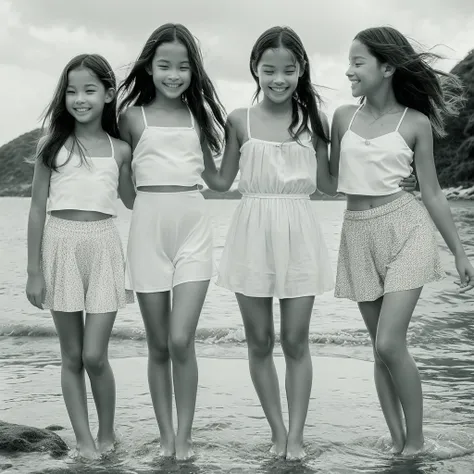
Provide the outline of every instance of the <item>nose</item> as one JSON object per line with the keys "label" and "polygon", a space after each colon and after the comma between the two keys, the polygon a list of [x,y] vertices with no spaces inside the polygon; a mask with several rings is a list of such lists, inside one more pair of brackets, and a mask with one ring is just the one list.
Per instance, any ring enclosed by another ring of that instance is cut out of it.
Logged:
{"label": "nose", "polygon": [[179,71],[177,70],[171,69],[169,75],[169,80],[173,82],[177,82],[178,81],[180,76],[179,75]]}
{"label": "nose", "polygon": [[76,98],[75,102],[78,103],[83,103],[85,102],[84,97],[82,94],[83,93],[78,93],[76,97]]}
{"label": "nose", "polygon": [[277,75],[274,80],[273,82],[276,84],[284,84],[284,79],[282,75]]}
{"label": "nose", "polygon": [[350,78],[352,75],[352,66],[349,66],[345,73],[346,76]]}

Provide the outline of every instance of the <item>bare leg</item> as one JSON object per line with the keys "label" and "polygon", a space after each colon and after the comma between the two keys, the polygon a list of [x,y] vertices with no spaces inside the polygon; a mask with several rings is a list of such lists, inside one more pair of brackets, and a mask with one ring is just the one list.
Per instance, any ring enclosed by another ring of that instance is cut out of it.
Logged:
{"label": "bare leg", "polygon": [[383,298],[379,298],[378,300],[370,302],[363,302],[359,303],[359,308],[371,338],[374,349],[374,375],[376,388],[380,404],[391,435],[393,445],[392,450],[395,453],[401,453],[405,444],[405,433],[403,417],[400,401],[389,370],[377,353],[375,349],[375,344],[379,319]]}
{"label": "bare leg", "polygon": [[289,412],[289,428],[287,446],[287,459],[302,459],[305,455],[303,447],[303,434],[311,392],[313,375],[312,363],[309,348],[309,327],[314,301],[313,295],[308,297],[294,298],[281,300],[281,340],[286,362],[286,389]]}
{"label": "bare leg", "polygon": [[113,449],[115,442],[114,419],[115,413],[116,391],[114,375],[108,359],[108,346],[111,333],[117,312],[116,311],[103,314],[87,314],[86,318],[83,351],[83,360],[85,368],[89,376],[98,416],[99,425],[98,436],[98,449],[101,455]]}
{"label": "bare leg", "polygon": [[160,292],[156,293],[137,293],[138,300],[146,332],[148,348],[148,381],[154,409],[160,432],[161,454],[165,456],[173,456],[175,452],[175,438],[172,417],[172,393],[171,364],[168,345],[169,331],[170,301],[170,292]]}
{"label": "bare leg", "polygon": [[272,298],[262,298],[250,297],[240,294],[236,294],[237,299],[243,319],[248,347],[249,363],[251,377],[261,404],[272,431],[272,440],[273,444],[271,452],[279,456],[286,456],[287,432],[283,419],[280,396],[279,382],[273,358],[273,351],[275,339],[272,309]]}
{"label": "bare leg", "polygon": [[176,459],[181,460],[188,459],[193,456],[191,433],[195,410],[198,381],[198,369],[195,350],[195,335],[198,322],[209,285],[209,281],[199,281],[197,282],[189,282],[177,285],[173,290],[173,300],[170,324],[170,351],[173,368],[173,376],[178,423],[178,428],[176,438]]}
{"label": "bare leg", "polygon": [[423,402],[420,376],[413,357],[408,352],[406,340],[406,333],[415,307],[418,301],[422,288],[412,290],[385,294],[382,304],[376,338],[376,349],[380,357],[390,371],[395,389],[400,399],[405,417],[407,431],[405,445],[402,454],[411,455],[417,453],[423,448],[424,440],[422,424],[423,420]]}
{"label": "bare leg", "polygon": [[62,364],[61,365],[61,384],[64,399],[70,420],[76,437],[77,449],[80,455],[91,459],[98,457],[93,437],[90,430],[88,415],[87,400],[82,356],[84,327],[82,312],[64,313],[66,312],[51,311],[60,342]]}

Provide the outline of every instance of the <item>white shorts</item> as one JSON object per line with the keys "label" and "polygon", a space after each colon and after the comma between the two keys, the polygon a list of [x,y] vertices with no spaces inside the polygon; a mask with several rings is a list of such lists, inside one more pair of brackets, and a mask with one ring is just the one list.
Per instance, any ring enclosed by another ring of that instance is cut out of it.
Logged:
{"label": "white shorts", "polygon": [[214,272],[212,227],[210,219],[205,209],[205,199],[199,191],[164,193],[142,192],[138,190],[133,210],[127,251],[126,274],[126,288],[141,293],[147,293],[169,291],[175,286],[187,282],[211,280]]}

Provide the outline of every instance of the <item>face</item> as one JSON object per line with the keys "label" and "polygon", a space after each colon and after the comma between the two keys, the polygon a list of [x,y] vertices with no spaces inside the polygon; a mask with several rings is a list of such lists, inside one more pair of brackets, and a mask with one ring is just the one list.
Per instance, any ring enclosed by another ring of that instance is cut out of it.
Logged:
{"label": "face", "polygon": [[274,103],[283,103],[291,98],[298,84],[298,80],[303,71],[299,64],[291,52],[285,48],[267,49],[262,55],[258,63],[255,71],[258,77],[260,86],[265,96]]}
{"label": "face", "polygon": [[371,54],[366,46],[358,40],[354,40],[351,46],[349,54],[349,67],[346,74],[351,82],[352,93],[353,97],[358,97],[370,95],[370,93],[378,89],[385,78],[388,77],[387,70],[387,65],[382,64]]}
{"label": "face", "polygon": [[65,102],[67,111],[73,116],[76,121],[83,123],[87,123],[101,117],[105,104],[113,100],[113,89],[106,90],[103,84],[92,71],[87,68],[72,69],[68,74],[68,85],[67,83]]}
{"label": "face", "polygon": [[177,41],[171,43],[162,43],[156,50],[150,68],[149,73],[153,76],[153,81],[158,93],[170,99],[177,99],[190,87],[192,73],[188,56],[188,52],[185,46]]}

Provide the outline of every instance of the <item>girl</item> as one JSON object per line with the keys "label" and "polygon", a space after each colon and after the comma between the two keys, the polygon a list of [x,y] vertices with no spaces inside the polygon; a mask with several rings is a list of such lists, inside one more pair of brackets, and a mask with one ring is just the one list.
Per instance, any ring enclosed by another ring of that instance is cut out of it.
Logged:
{"label": "girl", "polygon": [[[192,457],[191,432],[195,408],[198,374],[194,344],[195,332],[213,270],[212,257],[213,248],[211,226],[199,188],[202,184],[201,175],[204,168],[203,149],[218,152],[221,147],[221,138],[224,125],[224,111],[213,86],[203,67],[202,56],[194,38],[187,28],[179,24],[165,24],[152,33],[131,71],[120,88],[125,96],[119,108],[123,113],[120,118],[121,135],[133,148],[132,168],[138,195],[133,211],[127,255],[126,286],[136,292],[145,327],[149,352],[148,377],[152,400],[160,432],[162,454],[169,456],[176,454],[177,460]],[[171,361],[172,361],[178,428],[175,436],[172,418],[172,402]]]}
{"label": "girl", "polygon": [[[127,144],[119,140],[116,117],[115,76],[108,62],[101,56],[94,54],[82,54],[72,59],[63,70],[55,93],[45,115],[45,120],[50,119],[49,132],[38,144],[32,188],[32,196],[28,227],[28,277],[26,291],[29,301],[36,307],[50,309],[60,341],[62,365],[61,380],[64,399],[76,438],[78,453],[90,459],[113,448],[114,443],[115,381],[108,359],[108,342],[117,311],[131,301],[124,290],[124,261],[120,237],[112,219],[116,214],[117,187],[127,208],[133,205],[134,192],[130,174],[131,151]],[[88,373],[98,414],[99,426],[96,448],[89,426],[84,373],[84,367]],[[47,197],[50,216],[45,226]],[[86,314],[84,325],[83,310]]]}
{"label": "girl", "polygon": [[[328,172],[328,121],[319,110],[319,96],[312,86],[307,54],[298,35],[289,27],[273,27],[263,33],[253,47],[250,59],[250,71],[257,85],[256,97],[263,91],[263,100],[254,107],[236,110],[228,116],[226,144],[222,165],[218,173],[210,159],[204,175],[209,187],[219,191],[229,190],[240,166],[239,190],[243,196],[234,216],[223,251],[217,284],[236,293],[244,324],[248,346],[251,377],[272,431],[272,453],[292,459],[304,457],[303,433],[312,384],[312,367],[308,338],[310,320],[315,296],[332,289],[333,281],[330,263],[318,219],[308,198],[318,189],[328,194],[335,194],[335,183]],[[289,417],[289,432],[283,421],[278,380],[272,354],[275,338],[272,313],[273,297],[280,298],[281,318],[281,341],[287,368],[286,377]]]}
{"label": "girl", "polygon": [[[442,116],[454,114],[461,93],[458,81],[450,75],[433,69],[426,61],[431,55],[417,54],[404,36],[393,28],[380,27],[364,30],[355,37],[349,53],[350,65],[346,74],[351,82],[353,96],[363,98],[360,106],[343,106],[336,111],[333,121],[331,159],[331,173],[339,178],[338,192],[347,193],[347,204],[342,231],[335,292],[335,297],[348,298],[357,302],[374,346],[376,386],[381,406],[393,440],[393,452],[411,455],[422,449],[424,442],[422,427],[422,394],[420,377],[414,361],[407,349],[406,332],[424,284],[443,277],[436,238],[430,216],[454,255],[461,282],[462,292],[474,287],[474,270],[467,258],[455,228],[448,204],[439,186],[434,165],[432,129],[438,137],[444,134]],[[424,207],[398,186],[399,179],[410,174],[412,162],[416,163]],[[403,424],[400,403],[405,416],[406,434]],[[444,76],[446,90],[441,84],[439,75]]]}

